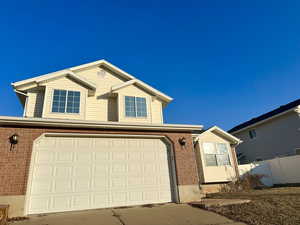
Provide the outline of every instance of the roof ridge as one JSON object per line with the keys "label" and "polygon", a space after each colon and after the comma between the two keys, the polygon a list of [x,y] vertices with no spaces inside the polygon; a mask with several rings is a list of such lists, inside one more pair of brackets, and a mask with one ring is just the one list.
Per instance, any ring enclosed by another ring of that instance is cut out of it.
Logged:
{"label": "roof ridge", "polygon": [[254,117],[249,120],[238,125],[227,131],[230,132],[230,133],[235,132],[250,126],[256,123],[260,122],[277,115],[281,113],[283,113],[291,109],[300,105],[300,98],[298,99],[297,99],[284,105],[280,105],[280,106],[272,110],[262,114],[260,116]]}

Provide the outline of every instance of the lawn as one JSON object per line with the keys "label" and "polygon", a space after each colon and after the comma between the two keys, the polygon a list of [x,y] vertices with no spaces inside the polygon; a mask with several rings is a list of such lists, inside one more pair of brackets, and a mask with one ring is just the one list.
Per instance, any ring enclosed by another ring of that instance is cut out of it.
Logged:
{"label": "lawn", "polygon": [[283,187],[281,188],[273,188],[262,190],[255,190],[246,192],[234,193],[221,193],[211,194],[206,197],[211,198],[228,198],[249,199],[252,201],[246,204],[217,207],[210,208],[210,210],[214,211],[231,219],[249,224],[250,225],[300,225],[300,187]]}

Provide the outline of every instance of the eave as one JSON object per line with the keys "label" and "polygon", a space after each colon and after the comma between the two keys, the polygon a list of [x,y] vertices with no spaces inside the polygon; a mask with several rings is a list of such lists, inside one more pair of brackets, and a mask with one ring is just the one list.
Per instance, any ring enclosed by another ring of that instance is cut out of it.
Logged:
{"label": "eave", "polygon": [[118,130],[130,130],[159,131],[163,132],[164,131],[173,131],[188,132],[199,131],[204,127],[201,125],[196,125],[174,124],[157,124],[135,123],[108,122],[98,121],[71,120],[59,119],[52,119],[36,118],[14,117],[0,116],[0,125],[5,126],[10,126],[45,127],[66,128],[95,129]]}

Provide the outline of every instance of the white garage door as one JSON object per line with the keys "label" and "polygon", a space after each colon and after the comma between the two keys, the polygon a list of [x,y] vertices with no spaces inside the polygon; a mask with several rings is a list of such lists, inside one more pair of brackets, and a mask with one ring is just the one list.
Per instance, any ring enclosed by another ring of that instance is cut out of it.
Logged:
{"label": "white garage door", "polygon": [[172,200],[167,146],[161,139],[134,138],[62,137],[44,137],[35,144],[31,165],[28,191],[27,196],[27,214],[57,212],[98,208],[125,206],[144,204],[171,202]]}

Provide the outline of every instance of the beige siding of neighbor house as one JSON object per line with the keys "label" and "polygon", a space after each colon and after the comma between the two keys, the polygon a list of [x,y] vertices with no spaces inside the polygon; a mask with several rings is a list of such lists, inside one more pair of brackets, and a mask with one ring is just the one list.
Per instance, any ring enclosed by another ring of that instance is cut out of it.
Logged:
{"label": "beige siding of neighbor house", "polygon": [[[201,135],[197,144],[195,148],[198,167],[199,173],[198,171],[199,177],[200,184],[201,183],[206,183],[223,182],[232,181],[236,177],[234,156],[232,154],[230,143],[230,142],[223,138],[218,135],[211,132],[209,132]],[[206,164],[203,149],[203,143],[208,143],[206,142],[215,143],[225,143],[227,146],[229,153],[229,154],[231,165],[225,166],[206,166]]]}
{"label": "beige siding of neighbor house", "polygon": [[[45,83],[46,88],[45,93],[44,102],[43,117],[46,118],[52,118],[71,119],[77,119],[84,120],[86,117],[86,107],[87,89],[74,81],[73,81],[66,77],[62,77]],[[55,89],[58,89],[72,91],[80,91],[80,112],[78,113],[53,113],[52,111],[52,107],[53,93]]]}
{"label": "beige siding of neighbor house", "polygon": [[[118,95],[119,117],[119,121],[122,122],[133,122],[154,123],[161,123],[163,122],[162,115],[162,103],[157,99],[155,97],[136,86],[134,85],[130,85],[117,91]],[[125,112],[125,96],[128,96],[143,97],[146,99],[147,109],[147,117],[144,118],[126,117]]]}
{"label": "beige siding of neighbor house", "polygon": [[[36,92],[28,92],[28,104],[26,114],[26,116],[32,117],[36,117],[42,113],[43,118],[62,118],[77,119],[90,120],[109,121],[130,122],[163,123],[162,102],[147,92],[139,88],[133,84],[119,90],[113,95],[111,93],[111,87],[114,86],[119,85],[127,81],[118,75],[108,70],[103,73],[103,69],[96,67],[92,67],[79,70],[74,73],[95,84],[97,88],[95,94],[89,95],[87,89],[78,83],[66,77],[63,77],[43,83],[45,87],[45,98],[38,97]],[[80,114],[51,113],[52,106],[53,89],[74,90],[81,91]],[[125,103],[124,105],[125,96],[145,97],[147,102],[147,118],[131,118],[125,117]],[[44,103],[44,107],[42,110],[43,104],[37,104],[37,98],[39,102]]]}
{"label": "beige siding of neighbor house", "polygon": [[[252,162],[259,158],[263,160],[282,156],[293,155],[295,154],[295,149],[300,147],[300,118],[296,112],[292,111],[283,115],[247,129],[233,134],[244,141],[237,148],[237,152],[243,154],[245,158],[241,163],[245,163]],[[250,140],[249,134],[249,130],[254,129],[256,130],[256,138]]]}

